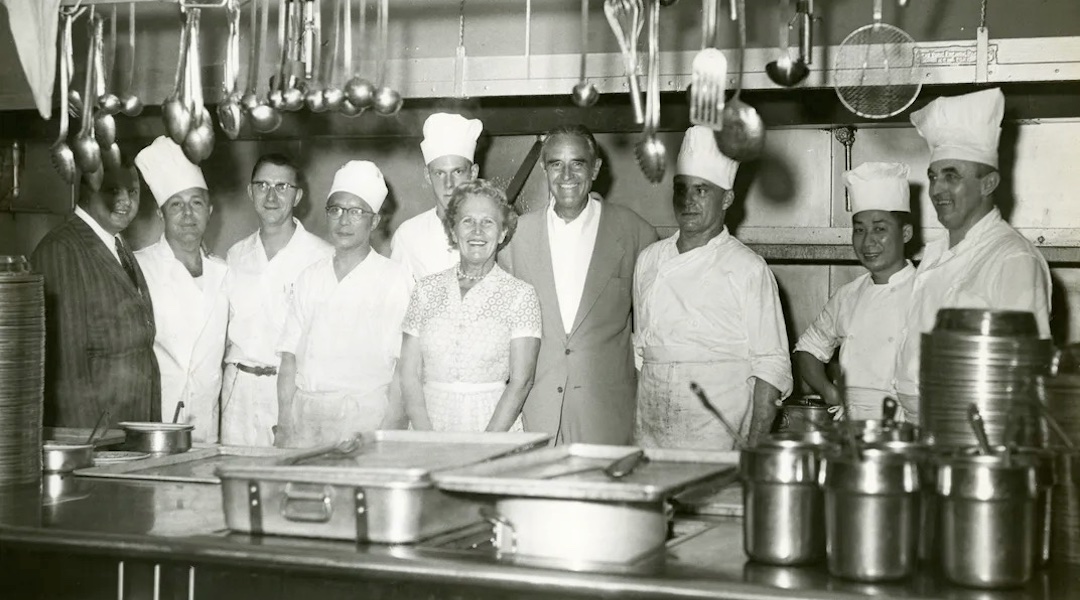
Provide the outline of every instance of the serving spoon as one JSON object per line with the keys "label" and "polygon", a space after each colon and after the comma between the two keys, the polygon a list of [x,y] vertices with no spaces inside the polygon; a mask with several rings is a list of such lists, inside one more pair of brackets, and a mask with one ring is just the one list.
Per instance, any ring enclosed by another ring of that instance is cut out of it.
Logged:
{"label": "serving spoon", "polygon": [[580,80],[573,89],[572,96],[574,104],[580,107],[588,107],[593,105],[598,101],[599,93],[595,85],[586,80],[586,70],[588,43],[588,32],[589,0],[581,0],[581,11]]}
{"label": "serving spoon", "polygon": [[200,45],[200,18],[199,9],[189,9],[195,12],[193,28],[189,40],[188,75],[190,79],[188,89],[188,104],[191,108],[193,119],[192,127],[182,145],[185,156],[193,163],[197,164],[209,157],[213,150],[215,134],[211,117],[205,104],[201,74]]}
{"label": "serving spoon", "polygon": [[379,116],[393,116],[399,111],[403,103],[400,93],[385,84],[388,58],[388,22],[389,0],[380,0],[378,17],[380,49],[378,79],[381,83],[380,87],[376,90],[373,100],[373,109]]}
{"label": "serving spoon", "polygon": [[[97,173],[102,168],[100,148],[93,134],[93,117],[90,107],[84,105],[81,115],[82,122],[80,130],[73,141],[72,150],[75,163],[85,176]],[[88,24],[90,31],[84,91],[84,98],[90,98],[94,90],[94,71],[96,47],[93,42],[95,27],[100,24],[100,18],[92,12]],[[97,180],[98,187],[92,188],[96,191],[100,186],[100,180]],[[91,184],[95,183],[95,179],[90,179]]]}
{"label": "serving spoon", "polygon": [[70,64],[70,55],[72,51],[72,27],[74,19],[82,11],[62,11],[63,19],[63,31],[61,41],[61,49],[59,62],[60,76],[60,125],[57,139],[50,148],[50,156],[54,167],[65,182],[70,185],[75,184],[76,168],[74,155],[71,148],[67,142],[70,124],[69,105],[69,90],[71,81]]}
{"label": "serving spoon", "polygon": [[219,103],[216,111],[221,128],[229,139],[236,139],[239,134],[243,119],[243,112],[241,104],[242,94],[237,88],[239,79],[239,32],[241,15],[238,0],[229,0],[227,10],[229,31],[226,49],[226,57],[224,66],[223,89],[224,98]]}
{"label": "serving spoon", "polygon": [[[357,116],[373,105],[376,89],[371,81],[354,73],[344,86],[345,100],[341,108],[342,114],[351,117]],[[353,73],[353,48],[351,32],[352,27],[351,14],[351,0],[346,0],[346,21],[348,25],[345,34],[345,45],[346,43],[344,70],[347,74]],[[360,0],[360,7],[358,39],[360,43],[366,41],[366,8],[367,0]]]}
{"label": "serving spoon", "polygon": [[182,144],[192,126],[192,116],[191,111],[184,100],[184,87],[187,77],[188,49],[190,42],[193,12],[188,12],[181,34],[177,69],[174,79],[174,89],[172,94],[162,105],[162,113],[166,131],[171,139],[178,144]]}
{"label": "serving spoon", "polygon": [[345,98],[345,93],[336,83],[338,75],[339,50],[341,45],[342,29],[342,18],[343,4],[342,0],[336,0],[334,7],[334,33],[331,57],[324,81],[328,82],[322,93],[325,109],[329,111],[339,111]]}
{"label": "serving spoon", "polygon": [[746,45],[746,19],[745,0],[738,0],[739,70],[735,93],[725,105],[722,114],[722,128],[716,135],[718,147],[724,155],[741,162],[757,159],[763,151],[766,131],[763,121],[755,109],[740,99],[743,81]]}
{"label": "serving spoon", "polygon": [[124,94],[120,96],[121,111],[124,115],[132,117],[137,116],[143,111],[143,104],[140,98],[133,93],[135,62],[135,45],[136,41],[135,30],[135,4],[133,1],[129,6],[128,39],[128,51],[129,55],[128,72],[126,90]]}
{"label": "serving spoon", "polygon": [[264,4],[261,15],[261,24],[256,31],[256,19],[260,0],[252,0],[252,25],[254,41],[252,47],[249,68],[249,90],[241,102],[247,109],[252,126],[257,132],[266,133],[276,130],[280,126],[282,119],[280,112],[270,104],[267,98],[260,98],[257,93],[262,48],[268,33],[268,22],[269,6]]}

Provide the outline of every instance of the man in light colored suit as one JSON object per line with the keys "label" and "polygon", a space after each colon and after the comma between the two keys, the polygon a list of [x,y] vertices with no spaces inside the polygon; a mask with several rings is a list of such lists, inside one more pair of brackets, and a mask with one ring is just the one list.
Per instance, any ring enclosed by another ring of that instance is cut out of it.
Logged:
{"label": "man in light colored suit", "polygon": [[521,216],[515,235],[500,256],[510,273],[534,286],[541,302],[543,332],[534,385],[523,407],[524,429],[554,434],[556,444],[577,443],[630,444],[635,416],[636,373],[631,344],[632,281],[636,257],[647,246],[657,240],[655,229],[630,209],[603,200],[589,193],[601,167],[596,141],[589,130],[579,125],[557,127],[546,135],[541,157],[551,199],[548,208]]}

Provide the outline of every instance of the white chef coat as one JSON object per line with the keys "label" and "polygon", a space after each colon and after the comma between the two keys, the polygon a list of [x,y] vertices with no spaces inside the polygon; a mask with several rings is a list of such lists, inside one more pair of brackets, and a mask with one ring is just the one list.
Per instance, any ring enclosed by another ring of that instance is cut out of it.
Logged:
{"label": "white chef coat", "polygon": [[332,255],[333,247],[305,229],[299,221],[294,219],[296,229],[289,241],[270,261],[267,257],[259,231],[236,243],[228,252],[226,286],[230,307],[226,363],[230,365],[226,370],[222,396],[222,442],[226,444],[268,446],[273,444],[272,428],[277,422],[276,376],[259,376],[237,371],[235,363],[256,367],[279,367],[276,346],[284,326],[288,305],[288,298],[299,273],[318,260]]}
{"label": "white chef coat", "polygon": [[[277,348],[278,353],[289,352],[296,356],[296,376],[297,394],[293,401],[293,421],[283,415],[291,428],[289,446],[300,447],[332,442],[352,432],[377,429],[387,410],[390,385],[401,347],[402,325],[414,284],[406,267],[371,250],[367,257],[339,282],[335,273],[332,257],[320,260],[299,275],[291,298],[289,311]],[[296,439],[298,428],[307,431],[303,439]]]}
{"label": "white chef coat", "polygon": [[395,232],[391,241],[391,258],[398,261],[406,267],[415,281],[426,276],[458,265],[460,261],[458,249],[450,244],[446,231],[436,209],[432,208],[401,223]]}
{"label": "white chef coat", "polygon": [[564,221],[555,211],[555,200],[551,199],[546,215],[553,276],[560,313],[565,332],[569,334],[573,327],[581,299],[588,270],[597,238],[602,206],[598,200],[590,195],[585,207],[575,219],[569,222]]}
{"label": "white chef coat", "polygon": [[840,346],[840,364],[845,376],[852,419],[881,419],[883,397],[897,397],[895,372],[898,354],[914,280],[915,268],[908,262],[903,269],[892,275],[887,283],[875,284],[869,272],[839,288],[828,301],[820,315],[799,338],[795,350],[809,353],[823,363],[830,361],[836,348]]}
{"label": "white chef coat", "polygon": [[914,279],[911,304],[907,315],[907,328],[901,332],[904,338],[898,359],[897,376],[901,403],[907,413],[918,415],[919,362],[921,334],[932,331],[939,308],[974,308],[1029,311],[1035,314],[1041,337],[1048,338],[1051,283],[1047,262],[1035,246],[1004,221],[998,209],[994,209],[973,226],[962,241],[950,249],[947,231],[939,238],[928,243]]}
{"label": "white chef coat", "polygon": [[203,274],[197,281],[177,258],[163,236],[159,241],[134,253],[144,274],[153,304],[156,329],[154,348],[161,374],[161,414],[171,417],[178,401],[185,402],[180,421],[194,425],[193,440],[205,442],[218,442],[218,416],[228,311],[228,301],[224,285],[227,269],[224,260],[203,253]]}
{"label": "white chef coat", "polygon": [[676,245],[679,234],[652,244],[638,258],[634,275],[635,349],[645,359],[638,385],[638,415],[634,433],[638,444],[663,447],[732,448],[734,441],[689,391],[690,381],[696,381],[705,391],[714,405],[745,433],[749,429],[754,377],[776,387],[785,398],[793,388],[787,334],[775,280],[765,261],[729,234],[726,228],[704,246],[681,254]]}

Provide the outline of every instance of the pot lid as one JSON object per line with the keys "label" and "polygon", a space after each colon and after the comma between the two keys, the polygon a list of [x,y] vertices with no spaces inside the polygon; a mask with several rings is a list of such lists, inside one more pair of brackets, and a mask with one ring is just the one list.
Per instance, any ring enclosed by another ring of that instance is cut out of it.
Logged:
{"label": "pot lid", "polygon": [[163,431],[167,432],[176,431],[193,431],[195,426],[187,423],[146,422],[121,422],[117,425],[123,429],[138,432],[146,432]]}

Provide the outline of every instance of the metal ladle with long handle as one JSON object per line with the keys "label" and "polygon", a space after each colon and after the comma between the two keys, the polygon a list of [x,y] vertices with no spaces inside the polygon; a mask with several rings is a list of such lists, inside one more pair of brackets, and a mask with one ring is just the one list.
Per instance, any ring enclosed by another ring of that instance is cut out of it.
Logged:
{"label": "metal ladle with long handle", "polygon": [[[189,93],[188,104],[191,108],[193,116],[192,127],[182,145],[185,156],[194,164],[198,164],[210,156],[214,148],[215,135],[211,115],[205,105],[204,92],[201,75],[200,44],[200,14],[196,12],[190,40],[190,54],[188,59],[189,73]],[[201,9],[189,9],[195,12]]]}
{"label": "metal ladle with long handle", "polygon": [[754,108],[740,99],[743,81],[746,47],[746,19],[745,0],[738,0],[739,69],[735,92],[731,99],[726,103],[722,112],[722,128],[716,135],[717,144],[723,154],[737,161],[743,162],[756,159],[760,156],[764,148],[766,129],[760,116]]}
{"label": "metal ladle with long handle", "polygon": [[170,138],[177,144],[182,144],[192,126],[193,115],[184,98],[184,86],[187,76],[188,51],[193,13],[189,12],[186,17],[184,26],[181,31],[180,45],[177,64],[177,69],[174,79],[173,93],[166,99],[161,108],[166,131]]}
{"label": "metal ladle with long handle", "polygon": [[389,31],[388,27],[389,19],[389,0],[380,0],[378,17],[379,29],[379,42],[380,46],[378,80],[381,84],[376,91],[373,101],[373,109],[379,116],[393,116],[401,109],[403,101],[399,92],[386,84],[389,44]]}
{"label": "metal ladle with long handle", "polygon": [[[269,31],[269,9],[268,0],[252,0],[252,15],[251,20],[254,39],[249,63],[249,71],[248,90],[241,102],[246,109],[253,129],[258,132],[265,133],[272,132],[280,126],[282,119],[280,112],[271,105],[267,97],[260,97],[257,92],[259,82],[260,64],[262,48]],[[259,13],[259,4],[263,4],[261,15]]]}
{"label": "metal ladle with long handle", "polygon": [[799,84],[808,76],[809,70],[802,58],[792,59],[790,44],[790,25],[785,17],[788,9],[790,0],[779,0],[778,28],[779,28],[778,58],[766,65],[766,73],[773,82],[780,86],[791,87]]}
{"label": "metal ladle with long handle", "polygon": [[[72,147],[75,163],[85,176],[96,173],[102,169],[100,148],[93,134],[93,117],[91,107],[84,105],[81,116],[82,121],[80,130],[73,141]],[[95,25],[100,23],[100,17],[92,13],[89,22],[90,33],[89,38],[86,68],[86,75],[83,98],[91,98],[94,91],[94,71],[96,48],[93,42]],[[100,180],[96,181],[100,187]]]}
{"label": "metal ladle with long handle", "polygon": [[229,0],[227,10],[229,31],[226,48],[226,55],[222,88],[224,96],[216,110],[220,126],[229,139],[237,139],[241,128],[244,114],[241,104],[242,94],[238,89],[239,75],[239,34],[241,13],[238,0]]}
{"label": "metal ladle with long handle", "polygon": [[641,171],[650,182],[655,183],[662,181],[666,170],[667,155],[665,147],[656,134],[659,118],[660,101],[659,96],[659,17],[660,5],[659,0],[649,0],[649,20],[646,89],[645,127],[641,138],[635,146],[635,154]]}
{"label": "metal ladle with long handle", "polygon": [[127,80],[124,93],[120,97],[121,111],[124,115],[132,117],[140,115],[143,109],[143,104],[139,97],[133,93],[135,65],[136,64],[135,53],[136,42],[135,29],[136,18],[135,13],[135,3],[131,2],[129,6],[128,35],[128,61]]}
{"label": "metal ladle with long handle", "polygon": [[333,45],[329,64],[326,68],[325,87],[322,93],[323,97],[323,103],[327,111],[338,112],[341,108],[342,104],[345,100],[345,94],[343,90],[337,83],[339,74],[338,69],[343,30],[343,16],[344,4],[343,0],[335,0],[334,7],[334,28]]}
{"label": "metal ladle with long handle", "polygon": [[[351,78],[346,84],[344,89],[348,105],[343,105],[342,112],[348,116],[356,116],[373,105],[376,91],[375,85],[369,80],[354,73]],[[367,42],[366,29],[366,12],[367,0],[360,0],[359,13],[359,21],[358,44]],[[353,52],[351,35],[346,33],[346,42],[345,72],[352,75],[353,63]],[[351,1],[347,0],[347,21],[351,30]],[[350,114],[353,110],[358,111],[354,114]]]}
{"label": "metal ladle with long handle", "polygon": [[593,105],[598,101],[599,93],[595,85],[586,80],[586,69],[588,49],[588,32],[589,0],[581,0],[580,36],[581,40],[580,49],[580,82],[573,87],[572,97],[574,104],[580,107],[588,107]]}
{"label": "metal ladle with long handle", "polygon": [[69,70],[72,38],[72,24],[78,13],[77,11],[62,11],[63,22],[59,62],[60,78],[60,125],[57,139],[50,148],[50,156],[54,167],[65,182],[70,185],[75,184],[77,169],[73,152],[67,141],[70,124],[69,105],[69,89],[71,81],[71,74]]}

